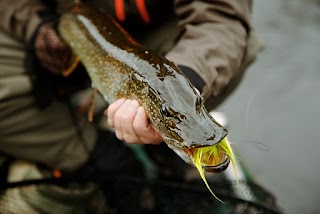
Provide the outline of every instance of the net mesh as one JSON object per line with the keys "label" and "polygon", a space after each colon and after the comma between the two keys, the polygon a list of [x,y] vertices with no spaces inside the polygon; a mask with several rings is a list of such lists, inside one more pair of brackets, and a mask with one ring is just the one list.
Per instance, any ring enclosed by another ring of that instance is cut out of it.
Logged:
{"label": "net mesh", "polygon": [[59,36],[54,27],[54,23],[49,22],[43,24],[39,29],[36,37],[34,43],[35,53],[41,66],[54,74],[61,74],[66,63],[71,53],[68,47],[62,40]]}
{"label": "net mesh", "polygon": [[213,190],[217,196],[226,203],[221,203],[215,199],[201,182],[191,182],[185,183],[170,181],[164,181],[152,182],[134,178],[119,178],[108,181],[107,196],[111,206],[119,213],[161,213],[176,214],[180,213],[189,214],[233,213],[237,214],[244,213],[248,214],[271,213],[282,213],[276,206],[275,198],[270,194],[258,185],[246,182],[240,182],[240,191],[237,187],[237,182],[222,182],[215,184]]}

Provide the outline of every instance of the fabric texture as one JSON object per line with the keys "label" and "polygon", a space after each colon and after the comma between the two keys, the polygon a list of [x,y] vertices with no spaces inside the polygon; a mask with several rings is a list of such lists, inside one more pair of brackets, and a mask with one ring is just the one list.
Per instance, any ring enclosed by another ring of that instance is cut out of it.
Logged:
{"label": "fabric texture", "polygon": [[34,41],[34,51],[40,65],[45,69],[56,75],[60,75],[65,67],[71,55],[71,51],[67,45],[66,45],[58,34],[54,26],[54,22],[44,22],[39,28]]}
{"label": "fabric texture", "polygon": [[250,21],[251,1],[245,0],[234,1],[226,0],[220,0],[216,1],[175,1],[176,13],[180,19],[178,25],[181,33],[178,36],[178,41],[172,49],[168,53],[166,57],[177,64],[189,67],[198,73],[199,75],[206,83],[202,94],[205,98],[212,96],[217,96],[225,90],[231,80],[239,71],[245,55],[247,42],[250,31]]}
{"label": "fabric texture", "polygon": [[[24,44],[13,39],[0,29],[0,119],[0,150],[21,159],[43,163],[49,166],[67,170],[73,170],[83,164],[88,158],[88,154],[78,134],[77,128],[72,118],[70,109],[65,103],[55,100],[51,105],[44,109],[40,109],[37,105],[33,92],[33,86],[25,64],[26,56],[26,48]],[[87,122],[87,118],[77,118],[80,129],[85,130],[82,134],[89,151],[94,147],[96,136],[96,132],[93,126]]]}

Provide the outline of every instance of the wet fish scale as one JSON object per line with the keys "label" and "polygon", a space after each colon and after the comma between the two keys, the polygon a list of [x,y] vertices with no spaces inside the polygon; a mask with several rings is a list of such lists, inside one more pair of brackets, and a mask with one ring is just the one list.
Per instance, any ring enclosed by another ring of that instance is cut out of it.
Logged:
{"label": "wet fish scale", "polygon": [[227,134],[227,130],[218,124],[208,113],[205,108],[203,103],[203,99],[199,96],[194,87],[175,64],[160,56],[153,51],[137,43],[115,22],[110,17],[86,7],[77,6],[73,11],[65,14],[61,18],[59,24],[59,31],[67,44],[69,44],[75,55],[79,57],[81,61],[86,68],[92,81],[92,85],[102,94],[107,102],[111,103],[117,99],[123,97],[137,99],[145,109],[152,124],[159,132],[167,144],[171,148],[188,163],[193,164],[192,157],[183,150],[186,149],[209,146],[219,143]]}

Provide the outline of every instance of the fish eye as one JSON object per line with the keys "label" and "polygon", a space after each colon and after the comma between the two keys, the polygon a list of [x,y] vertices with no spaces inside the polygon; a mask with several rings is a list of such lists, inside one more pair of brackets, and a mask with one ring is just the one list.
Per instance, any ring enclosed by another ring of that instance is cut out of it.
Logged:
{"label": "fish eye", "polygon": [[180,114],[176,112],[167,105],[166,104],[162,104],[161,109],[161,111],[160,109],[162,115],[168,117],[173,118],[171,119],[175,119],[175,118],[180,121],[179,116],[180,118]]}
{"label": "fish eye", "polygon": [[168,119],[173,123],[177,124],[181,122],[182,122],[182,120],[186,119],[186,116],[177,112],[172,109],[167,105],[166,104],[162,104],[161,109],[161,111],[160,109],[162,115]]}

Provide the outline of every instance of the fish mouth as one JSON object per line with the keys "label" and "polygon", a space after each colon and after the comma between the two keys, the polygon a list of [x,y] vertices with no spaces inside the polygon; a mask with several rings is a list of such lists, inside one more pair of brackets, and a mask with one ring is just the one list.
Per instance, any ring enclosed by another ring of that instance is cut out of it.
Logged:
{"label": "fish mouth", "polygon": [[228,157],[227,157],[224,162],[221,163],[217,165],[213,166],[206,166],[202,165],[205,171],[213,173],[218,173],[223,171],[226,170],[230,162],[230,158]]}
{"label": "fish mouth", "polygon": [[202,147],[189,149],[185,152],[191,157],[192,157],[194,165],[195,164],[200,164],[203,169],[208,172],[214,173],[218,173],[224,171],[228,166],[230,162],[230,158],[225,151],[222,148],[213,146]]}

